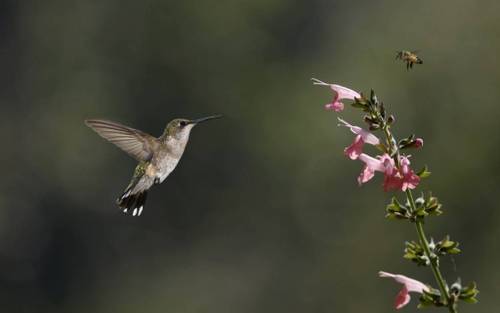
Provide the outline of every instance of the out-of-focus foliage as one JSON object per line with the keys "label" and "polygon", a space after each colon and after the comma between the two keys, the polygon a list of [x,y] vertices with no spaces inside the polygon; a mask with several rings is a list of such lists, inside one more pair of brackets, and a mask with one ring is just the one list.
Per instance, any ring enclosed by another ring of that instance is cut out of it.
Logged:
{"label": "out-of-focus foliage", "polygon": [[[478,306],[462,306],[462,312],[489,312],[500,304],[497,292],[500,273],[497,268],[500,213],[496,199],[499,177],[500,140],[498,135],[500,67],[497,52],[500,47],[500,3],[493,1],[286,1],[280,0],[222,1],[78,1],[74,0],[6,1],[0,2],[0,120],[2,175],[0,182],[0,304],[2,312],[388,312],[398,287],[376,278],[379,270],[401,273],[432,283],[430,271],[401,260],[405,240],[416,240],[416,235],[406,223],[387,223],[384,208],[391,194],[382,194],[380,180],[358,189],[355,178],[362,165],[345,159],[341,150],[351,141],[351,133],[336,126],[336,113],[323,111],[323,104],[331,100],[329,90],[312,86],[310,76],[365,92],[375,88],[379,97],[397,117],[393,129],[401,139],[413,133],[426,140],[423,150],[415,152],[412,161],[416,169],[428,164],[434,173],[421,187],[434,190],[442,201],[444,214],[427,223],[428,233],[438,240],[450,232],[464,250],[462,257],[443,259],[444,274],[453,283],[459,274],[465,281],[476,280],[481,288]],[[165,183],[153,189],[141,219],[122,215],[113,202],[128,182],[135,162],[84,126],[83,119],[93,117],[110,118],[159,136],[166,122],[175,117],[198,117],[222,112],[227,117],[195,128],[183,161]],[[417,50],[424,63],[408,72],[400,61],[394,60],[397,50]],[[348,122],[360,123],[358,114],[348,108],[341,114]]]}

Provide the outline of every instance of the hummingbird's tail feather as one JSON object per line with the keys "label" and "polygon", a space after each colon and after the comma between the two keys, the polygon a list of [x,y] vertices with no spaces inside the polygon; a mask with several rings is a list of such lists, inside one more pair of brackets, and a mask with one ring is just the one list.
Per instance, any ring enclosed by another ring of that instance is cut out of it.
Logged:
{"label": "hummingbird's tail feather", "polygon": [[147,196],[147,192],[154,183],[155,176],[150,176],[145,173],[146,171],[147,164],[139,163],[135,171],[131,181],[123,193],[116,201],[118,205],[123,211],[125,213],[130,214],[133,216],[141,216]]}
{"label": "hummingbird's tail feather", "polygon": [[127,188],[121,197],[117,199],[117,203],[124,213],[128,214],[132,214],[132,216],[140,216],[142,213],[147,197],[147,190],[141,191],[133,194],[131,189]]}

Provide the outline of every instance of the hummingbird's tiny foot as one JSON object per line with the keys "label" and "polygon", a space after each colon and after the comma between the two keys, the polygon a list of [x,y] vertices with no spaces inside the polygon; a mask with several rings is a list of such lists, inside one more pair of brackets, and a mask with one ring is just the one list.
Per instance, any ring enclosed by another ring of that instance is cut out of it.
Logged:
{"label": "hummingbird's tiny foot", "polygon": [[160,184],[161,183],[159,178],[157,176],[154,180],[154,184]]}

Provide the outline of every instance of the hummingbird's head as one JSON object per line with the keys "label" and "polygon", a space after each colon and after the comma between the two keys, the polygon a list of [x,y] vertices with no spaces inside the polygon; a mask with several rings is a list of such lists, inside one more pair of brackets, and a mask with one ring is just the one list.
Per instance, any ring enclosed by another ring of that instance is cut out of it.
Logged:
{"label": "hummingbird's head", "polygon": [[182,139],[188,140],[190,132],[194,126],[198,124],[212,119],[216,119],[222,117],[222,115],[213,115],[215,116],[210,116],[202,118],[192,120],[179,118],[180,119],[175,119],[168,123],[165,130],[164,134],[168,137],[172,137],[178,140],[184,140]]}

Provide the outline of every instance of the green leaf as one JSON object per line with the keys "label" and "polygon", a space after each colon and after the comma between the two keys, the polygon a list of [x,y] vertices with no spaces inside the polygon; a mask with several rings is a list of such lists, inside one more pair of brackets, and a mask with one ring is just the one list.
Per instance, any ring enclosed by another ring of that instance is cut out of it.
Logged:
{"label": "green leaf", "polygon": [[461,252],[462,251],[458,248],[459,244],[458,242],[450,240],[450,237],[447,235],[444,239],[438,242],[435,249],[436,253],[441,254],[439,255],[452,254],[457,254]]}
{"label": "green leaf", "polygon": [[461,253],[461,250],[457,248],[453,248],[449,250],[446,252],[449,254],[457,254]]}
{"label": "green leaf", "polygon": [[479,292],[479,290],[478,290],[475,282],[471,282],[468,286],[462,288],[460,292],[459,299],[469,303],[476,303],[478,302],[476,298],[476,297]]}
{"label": "green leaf", "polygon": [[351,106],[355,108],[366,108],[366,104],[364,103],[359,102],[355,100],[352,104],[351,102]]}
{"label": "green leaf", "polygon": [[426,211],[430,214],[438,216],[442,214],[443,213],[441,210],[442,205],[439,202],[437,198],[437,197],[430,196],[425,203]]}
{"label": "green leaf", "polygon": [[394,196],[386,207],[386,218],[393,219],[408,219],[410,216],[409,212],[406,206],[402,205]]}
{"label": "green leaf", "polygon": [[422,209],[418,209],[416,212],[417,217],[424,217],[429,215],[429,214],[423,207]]}
{"label": "green leaf", "polygon": [[470,298],[463,299],[464,302],[472,304],[475,304],[479,301],[475,298],[472,297]]}
{"label": "green leaf", "polygon": [[420,178],[426,178],[430,176],[431,174],[431,173],[428,169],[427,165],[425,165],[423,169],[422,169],[416,173]]}
{"label": "green leaf", "polygon": [[423,249],[420,244],[414,241],[409,241],[411,242],[405,242],[405,247],[404,251],[405,253],[403,256],[404,258],[412,261],[416,263],[417,265],[422,266],[426,266],[430,265],[430,264],[429,260],[425,254]]}
{"label": "green leaf", "polygon": [[429,288],[429,291],[423,290],[422,296],[421,294],[420,299],[420,303],[417,308],[425,308],[431,306],[441,307],[445,305],[444,304],[441,300],[440,292],[437,290],[433,288]]}

